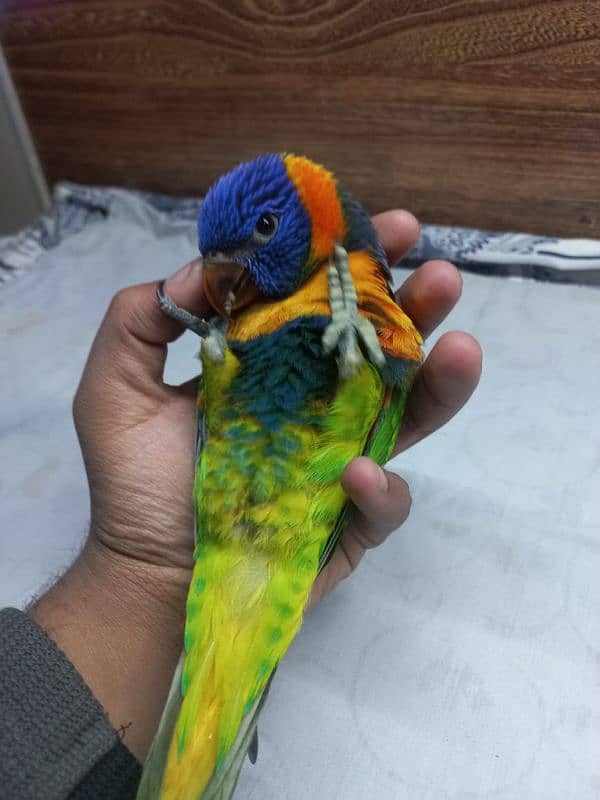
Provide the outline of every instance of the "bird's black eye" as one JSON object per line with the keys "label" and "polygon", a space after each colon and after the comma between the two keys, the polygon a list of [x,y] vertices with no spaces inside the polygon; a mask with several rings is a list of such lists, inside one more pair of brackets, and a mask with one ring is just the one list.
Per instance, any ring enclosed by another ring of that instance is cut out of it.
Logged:
{"label": "bird's black eye", "polygon": [[256,242],[263,243],[271,239],[277,231],[278,223],[277,217],[270,213],[264,213],[259,218],[254,228],[253,237]]}

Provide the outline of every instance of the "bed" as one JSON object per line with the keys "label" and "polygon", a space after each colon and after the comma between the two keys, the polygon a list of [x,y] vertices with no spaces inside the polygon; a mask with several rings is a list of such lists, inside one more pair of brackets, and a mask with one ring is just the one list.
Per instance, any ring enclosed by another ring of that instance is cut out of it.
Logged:
{"label": "bed", "polygon": [[[261,726],[260,759],[242,770],[239,797],[422,800],[592,800],[598,797],[600,613],[600,451],[597,416],[600,380],[600,227],[598,218],[600,135],[600,2],[387,2],[247,0],[239,3],[6,1],[0,19],[0,37],[54,196],[53,210],[16,235],[0,239],[1,428],[0,445],[0,603],[22,606],[69,563],[86,533],[89,497],[71,419],[71,399],[97,326],[112,294],[124,285],[166,275],[196,253],[194,222],[201,194],[222,169],[263,149],[295,148],[329,163],[373,211],[395,204],[413,208],[426,222],[418,245],[393,272],[398,283],[423,258],[454,258],[464,272],[464,298],[442,328],[471,330],[482,342],[486,360],[482,382],[470,405],[442,431],[392,462],[412,487],[413,509],[407,524],[309,617],[278,673]],[[188,334],[170,348],[167,379],[179,382],[195,373],[194,342]]]}

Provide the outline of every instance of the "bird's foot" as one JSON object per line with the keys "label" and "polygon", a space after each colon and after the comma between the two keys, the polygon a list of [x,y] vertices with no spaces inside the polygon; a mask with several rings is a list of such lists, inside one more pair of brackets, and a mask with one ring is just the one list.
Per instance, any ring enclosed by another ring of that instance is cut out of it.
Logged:
{"label": "bird's foot", "polygon": [[330,261],[328,274],[329,282],[329,295],[331,310],[331,320],[324,331],[322,342],[325,353],[330,353],[337,349],[340,376],[345,379],[355,374],[362,364],[364,357],[360,345],[362,345],[367,356],[375,365],[382,368],[385,364],[385,357],[380,347],[376,331],[371,321],[359,314],[357,303],[357,296],[350,270],[347,250],[336,244],[333,257]]}
{"label": "bird's foot", "polygon": [[203,341],[202,347],[205,353],[210,360],[223,363],[225,355],[225,335],[223,321],[219,319],[209,322],[192,314],[184,309],[178,306],[164,290],[164,280],[157,285],[156,292],[161,310],[185,328],[197,334]]}

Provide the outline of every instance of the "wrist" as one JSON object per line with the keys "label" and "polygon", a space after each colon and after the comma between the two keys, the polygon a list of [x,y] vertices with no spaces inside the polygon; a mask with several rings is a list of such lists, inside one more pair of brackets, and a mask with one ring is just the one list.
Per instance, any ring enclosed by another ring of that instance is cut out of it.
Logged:
{"label": "wrist", "polygon": [[139,562],[110,550],[91,533],[83,551],[72,566],[58,582],[29,609],[30,616],[52,637],[78,670],[105,709],[114,728],[123,731],[125,743],[138,758],[143,759],[155,731],[182,645],[188,574]]}
{"label": "wrist", "polygon": [[118,608],[124,603],[142,617],[147,625],[159,628],[170,627],[174,621],[180,622],[185,614],[185,606],[192,570],[187,564],[178,566],[161,559],[153,561],[141,554],[113,547],[110,539],[92,527],[85,546],[76,563],[82,561],[81,568],[102,591],[118,594],[117,603]]}

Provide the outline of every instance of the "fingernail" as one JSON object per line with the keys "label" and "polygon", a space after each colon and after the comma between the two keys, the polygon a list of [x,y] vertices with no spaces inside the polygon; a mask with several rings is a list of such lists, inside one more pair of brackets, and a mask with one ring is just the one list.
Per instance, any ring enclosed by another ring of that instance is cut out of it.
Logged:
{"label": "fingernail", "polygon": [[389,487],[388,480],[385,471],[380,467],[378,467],[378,486],[382,492],[387,492]]}

